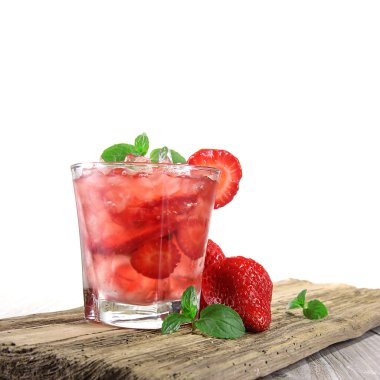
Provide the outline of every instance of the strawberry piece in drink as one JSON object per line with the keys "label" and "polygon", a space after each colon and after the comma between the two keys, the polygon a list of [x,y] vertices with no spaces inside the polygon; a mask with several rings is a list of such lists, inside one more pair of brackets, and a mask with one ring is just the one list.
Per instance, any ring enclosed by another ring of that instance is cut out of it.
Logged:
{"label": "strawberry piece in drink", "polygon": [[100,286],[99,292],[103,298],[114,301],[137,305],[147,305],[158,300],[157,291],[158,285],[157,280],[146,277],[135,271],[131,264],[128,256],[122,255],[111,255],[98,255],[97,266],[98,281]]}
{"label": "strawberry piece in drink", "polygon": [[174,229],[176,225],[184,220],[183,215],[190,212],[197,204],[197,188],[194,184],[194,180],[181,177],[177,178],[160,174],[153,174],[146,178],[136,175],[128,176],[112,172],[105,175],[100,172],[95,172],[92,178],[86,177],[77,181],[77,190],[83,200],[82,207],[89,244],[94,251],[101,252],[112,252],[127,253],[136,248],[144,240],[151,239],[165,235],[169,230]]}
{"label": "strawberry piece in drink", "polygon": [[182,252],[178,246],[181,256],[181,260],[173,272],[167,280],[170,281],[170,285],[164,295],[169,299],[180,299],[182,295],[184,289],[185,289],[192,285],[199,291],[201,288],[201,280],[203,269],[203,258],[196,260],[189,257]]}
{"label": "strawberry piece in drink", "polygon": [[161,226],[156,224],[152,224],[145,226],[126,227],[114,222],[108,213],[103,210],[93,214],[90,210],[86,216],[86,226],[88,234],[88,245],[94,252],[103,253],[128,253],[139,245],[143,241],[148,238],[160,237],[161,233]]}
{"label": "strawberry piece in drink", "polygon": [[189,257],[194,260],[198,259],[204,255],[205,250],[208,231],[208,227],[209,221],[198,218],[197,219],[193,218],[181,224],[176,232],[176,236],[178,244],[182,251]]}
{"label": "strawberry piece in drink", "polygon": [[181,258],[179,251],[171,237],[162,238],[148,241],[140,245],[133,253],[131,259],[131,264],[134,269],[148,278],[161,279],[168,277],[174,270]]}

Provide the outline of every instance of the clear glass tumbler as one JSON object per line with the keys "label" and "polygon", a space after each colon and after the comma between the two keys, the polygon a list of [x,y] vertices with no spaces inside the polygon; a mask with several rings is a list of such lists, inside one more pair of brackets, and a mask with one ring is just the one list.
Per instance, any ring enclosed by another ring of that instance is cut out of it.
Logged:
{"label": "clear glass tumbler", "polygon": [[210,219],[213,208],[219,171],[214,168],[185,165],[136,163],[85,163],[71,166],[78,216],[82,258],[85,318],[121,327],[156,329],[161,327],[163,319],[172,311],[178,311],[182,293],[189,285],[194,285],[199,298],[201,287],[201,280]]}

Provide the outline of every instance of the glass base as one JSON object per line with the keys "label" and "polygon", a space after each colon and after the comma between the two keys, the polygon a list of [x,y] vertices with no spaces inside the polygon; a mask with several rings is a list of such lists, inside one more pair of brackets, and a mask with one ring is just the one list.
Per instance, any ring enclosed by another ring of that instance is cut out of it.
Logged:
{"label": "glass base", "polygon": [[163,320],[164,320],[170,312],[179,311],[181,302],[180,300],[174,301],[161,302],[146,306],[126,304],[102,299],[98,299],[96,303],[96,313],[98,321],[110,325],[125,328],[150,329],[161,329]]}

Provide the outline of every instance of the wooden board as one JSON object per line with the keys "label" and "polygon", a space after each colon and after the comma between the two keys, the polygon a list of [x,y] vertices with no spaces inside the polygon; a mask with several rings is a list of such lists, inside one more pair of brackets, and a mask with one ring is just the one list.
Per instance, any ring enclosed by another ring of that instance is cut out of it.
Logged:
{"label": "wooden board", "polygon": [[[0,379],[27,379],[34,378],[55,379],[59,378],[84,379],[254,379],[271,373],[309,356],[334,343],[357,337],[380,324],[380,289],[360,289],[344,285],[320,285],[298,280],[287,280],[275,284],[272,306],[273,321],[270,330],[259,334],[246,334],[238,340],[221,340],[204,336],[198,333],[192,333],[190,328],[184,328],[170,336],[163,335],[158,331],[119,329],[83,321],[81,309],[0,320]],[[321,321],[309,321],[297,312],[286,312],[286,304],[304,288],[308,288],[307,299],[318,298],[325,302],[330,312],[329,318]]]}
{"label": "wooden board", "polygon": [[349,379],[376,380],[380,380],[380,365],[379,361],[380,355],[380,328],[378,327],[367,332],[360,337],[355,339],[334,344],[302,360],[283,369],[277,371],[262,378],[262,380],[288,380],[293,379],[306,380],[317,380],[326,379],[345,380]]}

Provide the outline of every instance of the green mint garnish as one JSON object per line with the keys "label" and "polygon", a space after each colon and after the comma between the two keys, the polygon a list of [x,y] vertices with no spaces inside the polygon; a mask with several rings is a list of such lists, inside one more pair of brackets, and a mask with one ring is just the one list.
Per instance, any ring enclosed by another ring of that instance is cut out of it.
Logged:
{"label": "green mint garnish", "polygon": [[308,302],[307,307],[303,309],[303,313],[306,318],[313,320],[318,320],[323,319],[328,315],[328,311],[326,307],[321,301],[315,299]]}
{"label": "green mint garnish", "polygon": [[310,301],[306,304],[305,297],[307,289],[303,289],[297,296],[297,297],[290,302],[287,307],[288,309],[303,308],[303,315],[307,318],[313,320],[318,320],[323,319],[328,316],[328,311],[325,305],[320,301],[315,299]]}
{"label": "green mint garnish", "polygon": [[162,330],[161,328],[163,334],[170,334],[178,330],[182,324],[188,323],[192,323],[192,318],[190,318],[184,315],[178,313],[174,313],[168,315],[163,322],[162,326]]}
{"label": "green mint garnish", "polygon": [[152,162],[157,162],[164,161],[167,157],[171,158],[171,162],[175,164],[182,164],[187,162],[185,158],[173,149],[169,149],[166,147],[162,147],[164,148],[159,148],[152,150],[150,154],[150,158]]}
{"label": "green mint garnish", "polygon": [[136,152],[141,156],[145,156],[147,153],[149,149],[149,140],[146,134],[147,133],[142,133],[142,134],[136,137],[134,147],[135,145]]}
{"label": "green mint garnish", "polygon": [[154,163],[160,162],[159,161],[159,159],[161,148],[157,148],[157,149],[152,150],[150,154],[150,160]]}
{"label": "green mint garnish", "polygon": [[195,326],[204,333],[213,337],[228,339],[235,339],[241,337],[245,331],[244,325],[238,313],[229,307],[221,304],[214,304],[208,306],[201,311],[199,319],[194,322]]}
{"label": "green mint garnish", "polygon": [[129,154],[132,154],[137,155],[136,149],[134,145],[122,143],[120,144],[115,144],[104,150],[101,156],[102,159],[107,162],[119,162],[124,161],[125,157]]}
{"label": "green mint garnish", "polygon": [[297,308],[299,307],[304,308],[305,304],[305,301],[306,289],[304,289],[298,294],[296,298],[291,301],[288,305],[288,309],[292,309]]}
{"label": "green mint garnish", "polygon": [[150,160],[155,163],[161,162],[165,160],[168,156],[169,149],[166,147],[161,147],[163,148],[158,148],[151,151],[150,156]]}
{"label": "green mint garnish", "polygon": [[198,308],[195,286],[191,286],[186,289],[181,298],[181,309],[182,313],[170,313],[163,322],[162,328],[161,330],[163,334],[169,334],[178,330],[182,324],[192,323],[193,330],[197,328],[204,333],[213,337],[225,339],[235,339],[241,337],[245,331],[244,325],[239,314],[229,307],[225,305],[218,304],[210,305],[201,311],[199,319],[196,319]]}
{"label": "green mint garnish", "polygon": [[182,164],[187,162],[185,158],[177,152],[174,150],[170,149],[170,153],[171,157],[173,163],[180,163]]}
{"label": "green mint garnish", "polygon": [[[134,144],[130,144],[122,143],[113,145],[104,150],[101,156],[102,159],[107,162],[120,162],[124,161],[127,155],[131,154],[135,156],[144,156],[148,153],[149,149],[149,139],[146,133],[142,133],[135,138]],[[150,159],[153,163],[157,163],[166,160],[167,158],[171,159],[171,162],[175,164],[186,163],[186,159],[177,152],[171,149],[170,150],[166,147],[162,147],[164,148],[153,149],[150,154]]]}
{"label": "green mint garnish", "polygon": [[189,286],[184,292],[181,298],[181,306],[182,314],[188,317],[192,320],[194,319],[197,313],[198,307],[198,302],[195,289],[194,286]]}

